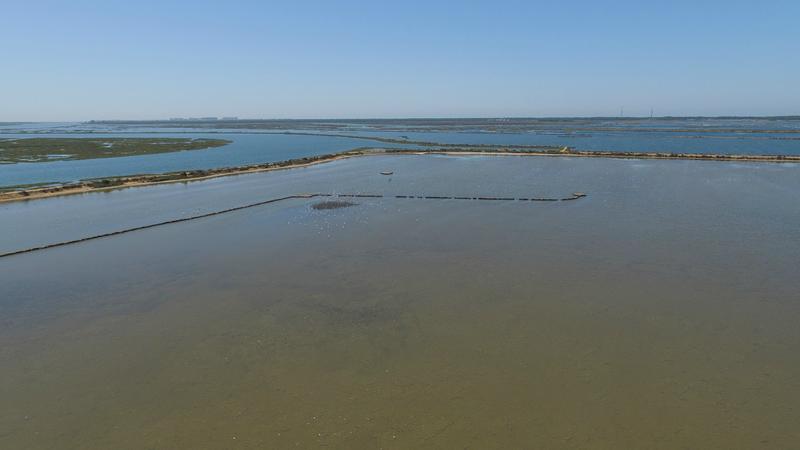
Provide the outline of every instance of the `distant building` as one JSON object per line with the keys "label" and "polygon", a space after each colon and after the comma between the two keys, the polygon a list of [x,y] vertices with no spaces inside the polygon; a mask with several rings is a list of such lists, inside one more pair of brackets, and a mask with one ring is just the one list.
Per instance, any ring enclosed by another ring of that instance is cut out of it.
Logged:
{"label": "distant building", "polygon": [[229,121],[234,121],[238,120],[238,117],[234,116],[230,116],[226,117],[222,117],[222,120]]}

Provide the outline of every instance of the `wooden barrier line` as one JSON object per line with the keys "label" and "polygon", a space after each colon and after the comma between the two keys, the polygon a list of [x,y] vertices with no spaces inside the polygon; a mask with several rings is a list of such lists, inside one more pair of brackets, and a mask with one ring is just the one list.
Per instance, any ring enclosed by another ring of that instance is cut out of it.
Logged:
{"label": "wooden barrier line", "polygon": [[[154,223],[87,237],[18,250],[0,254],[0,258],[8,257],[43,250],[105,238],[142,230],[204,218],[210,217],[255,207],[291,199],[308,199],[318,197],[365,198],[385,198],[380,194],[338,194],[311,193],[307,194],[298,194],[266,200],[254,203],[212,212]],[[417,196],[395,195],[394,198],[413,199],[443,199],[466,200],[541,201],[561,201],[574,200],[587,196],[582,193],[575,193],[572,197],[547,199],[529,198],[485,197],[458,197],[436,196]]]}
{"label": "wooden barrier line", "polygon": [[42,250],[74,244],[102,238],[109,237],[152,228],[165,225],[186,222],[192,220],[214,216],[245,209],[295,198],[310,198],[317,197],[319,194],[298,194],[289,196],[271,199],[255,203],[226,209],[198,215],[180,218],[116,231],[73,240],[49,244],[0,254],[1,258]]}

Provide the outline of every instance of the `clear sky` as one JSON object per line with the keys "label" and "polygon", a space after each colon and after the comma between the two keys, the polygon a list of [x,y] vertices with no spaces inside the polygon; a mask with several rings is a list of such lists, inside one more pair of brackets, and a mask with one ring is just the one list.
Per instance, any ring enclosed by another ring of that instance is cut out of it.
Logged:
{"label": "clear sky", "polygon": [[77,0],[65,1],[1,0],[0,11],[0,121],[33,120],[143,119],[179,116],[235,116],[255,118],[462,117],[618,115],[621,106],[627,115],[648,115],[652,106],[656,115],[800,115],[800,1],[434,1],[223,1]]}

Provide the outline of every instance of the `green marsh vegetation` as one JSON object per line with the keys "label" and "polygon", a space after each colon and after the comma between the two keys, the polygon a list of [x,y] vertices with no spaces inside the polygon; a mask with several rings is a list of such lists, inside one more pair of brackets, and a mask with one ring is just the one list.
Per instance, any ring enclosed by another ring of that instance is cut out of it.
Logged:
{"label": "green marsh vegetation", "polygon": [[198,150],[227,145],[231,141],[220,139],[162,138],[31,138],[29,139],[0,139],[0,164],[10,164],[24,162],[43,162],[59,160],[76,160],[133,156],[191,150]]}

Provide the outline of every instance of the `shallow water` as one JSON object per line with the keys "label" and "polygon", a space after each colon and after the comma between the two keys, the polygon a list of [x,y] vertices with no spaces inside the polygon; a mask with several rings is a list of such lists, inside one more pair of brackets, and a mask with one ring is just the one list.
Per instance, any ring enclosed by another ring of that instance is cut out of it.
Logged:
{"label": "shallow water", "polygon": [[359,133],[366,136],[397,137],[406,136],[411,140],[454,144],[501,145],[530,145],[562,147],[566,146],[583,151],[652,152],[706,154],[794,155],[800,154],[800,134],[764,133],[741,134],[731,133],[656,132],[650,131],[644,132],[633,129],[616,131],[577,131],[559,130],[511,133],[495,132],[373,132]]}
{"label": "shallow water", "polygon": [[[0,187],[26,184],[75,181],[88,178],[215,168],[262,163],[342,151],[362,147],[394,147],[417,148],[417,146],[382,142],[373,138],[387,138],[447,144],[515,146],[566,146],[586,151],[660,152],[769,155],[800,155],[800,118],[702,118],[635,120],[600,118],[580,119],[481,119],[362,121],[295,121],[259,122],[254,125],[261,128],[248,128],[245,122],[194,123],[190,122],[119,123],[23,124],[0,126],[0,138],[47,137],[165,137],[218,138],[233,140],[231,145],[207,150],[80,161],[58,161],[30,164],[0,165]],[[364,137],[364,139],[320,135],[316,136],[280,134],[285,132],[338,134]]]}
{"label": "shallow water", "polygon": [[[367,139],[356,139],[341,137],[257,133],[158,133],[132,133],[56,134],[52,133],[44,136],[49,138],[114,137],[214,138],[230,140],[232,144],[208,149],[113,158],[9,164],[0,164],[0,187],[39,183],[71,182],[84,179],[141,174],[149,174],[250,165],[339,152],[367,146],[387,148],[396,147],[416,148],[414,146],[383,143]],[[36,134],[0,134],[0,139],[42,137]]]}
{"label": "shallow water", "polygon": [[[20,242],[4,241],[6,247],[126,226],[142,218],[166,218],[195,206],[220,209],[289,193],[322,191],[436,195],[567,196],[577,190],[590,194],[584,200],[550,203],[360,198],[354,207],[320,211],[311,209],[316,200],[294,200],[210,218],[0,260],[0,448],[494,448],[794,448],[800,446],[800,376],[800,293],[796,270],[800,253],[799,169],[796,165],[519,157],[384,156],[353,159],[302,169],[6,205],[0,212],[0,236],[20,229]],[[35,225],[57,215],[64,220],[48,227]],[[108,214],[90,213],[117,205]]]}

